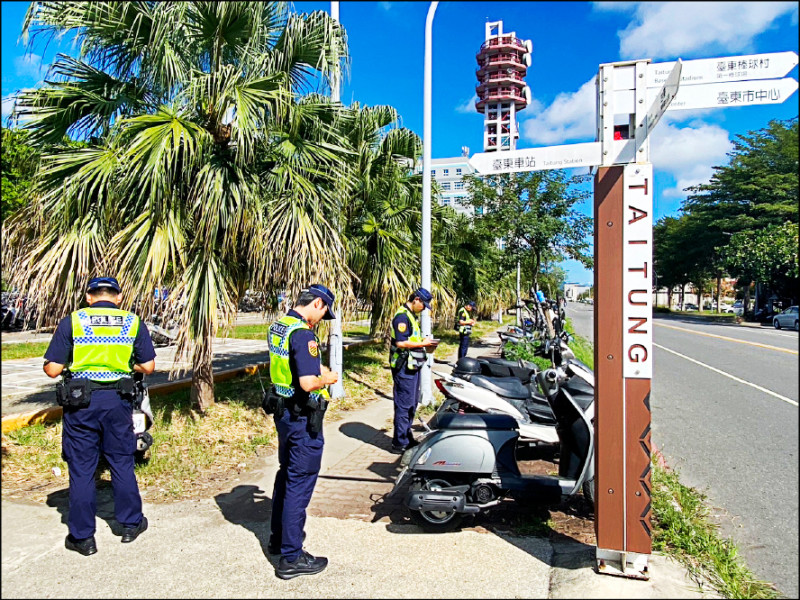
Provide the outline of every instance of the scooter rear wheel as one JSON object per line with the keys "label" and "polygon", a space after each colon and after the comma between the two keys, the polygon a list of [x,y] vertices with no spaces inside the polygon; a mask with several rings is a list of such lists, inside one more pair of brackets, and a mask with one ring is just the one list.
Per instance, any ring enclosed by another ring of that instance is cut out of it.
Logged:
{"label": "scooter rear wheel", "polygon": [[[411,521],[426,531],[432,533],[442,533],[452,531],[460,525],[463,519],[463,515],[455,512],[433,511],[422,511],[410,510]],[[453,485],[445,479],[436,479],[427,479],[413,483],[410,488],[414,491],[428,490],[433,491],[444,489]]]}

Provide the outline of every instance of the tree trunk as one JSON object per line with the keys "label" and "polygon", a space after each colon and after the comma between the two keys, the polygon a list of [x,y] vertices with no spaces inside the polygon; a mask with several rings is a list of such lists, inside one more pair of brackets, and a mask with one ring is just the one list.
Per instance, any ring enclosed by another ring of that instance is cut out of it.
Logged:
{"label": "tree trunk", "polygon": [[680,310],[683,311],[684,309],[684,304],[685,290],[686,284],[681,284],[680,297]]}
{"label": "tree trunk", "polygon": [[672,305],[673,293],[674,291],[672,287],[668,287],[667,290],[667,308],[672,311]]}
{"label": "tree trunk", "polygon": [[745,289],[743,305],[743,315],[742,313],[743,318],[747,317],[749,313],[750,288],[750,283],[749,281]]}
{"label": "tree trunk", "polygon": [[208,338],[202,343],[198,343],[195,347],[193,355],[193,369],[191,395],[191,401],[203,414],[215,401],[212,355],[212,340]]}

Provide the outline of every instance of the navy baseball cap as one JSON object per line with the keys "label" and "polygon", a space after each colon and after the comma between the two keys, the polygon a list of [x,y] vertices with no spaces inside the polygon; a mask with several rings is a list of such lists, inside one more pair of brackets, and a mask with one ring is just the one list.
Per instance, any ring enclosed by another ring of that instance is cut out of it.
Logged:
{"label": "navy baseball cap", "polygon": [[426,289],[422,287],[420,287],[413,292],[413,295],[421,300],[426,309],[431,309],[431,305],[430,303],[433,298],[432,294]]}
{"label": "navy baseball cap", "polygon": [[466,304],[468,305],[472,307],[472,308],[476,308],[477,306],[476,302],[474,301],[470,301]]}
{"label": "navy baseball cap", "polygon": [[120,294],[121,292],[121,288],[117,280],[112,277],[95,277],[88,282],[86,290],[88,292],[102,288],[109,288]]}
{"label": "navy baseball cap", "polygon": [[323,300],[329,309],[323,319],[324,320],[332,320],[337,318],[333,312],[334,294],[329,289],[322,285],[318,284],[312,284],[306,291]]}

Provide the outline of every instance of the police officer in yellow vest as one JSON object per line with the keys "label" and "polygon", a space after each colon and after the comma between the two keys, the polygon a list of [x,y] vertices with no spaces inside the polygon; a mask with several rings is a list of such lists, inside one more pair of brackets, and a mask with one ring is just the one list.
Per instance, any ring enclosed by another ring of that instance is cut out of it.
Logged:
{"label": "police officer in yellow vest", "polygon": [[66,548],[87,556],[97,552],[95,533],[96,500],[95,473],[101,451],[110,466],[116,519],[122,527],[122,543],[133,542],[149,525],[142,513],[142,503],[134,471],[134,455],[136,448],[132,411],[134,389],[132,376],[134,372],[150,374],[154,371],[156,354],[147,328],[136,315],[118,308],[122,298],[120,285],[114,277],[95,277],[88,282],[85,299],[89,306],[74,312],[60,322],[45,354],[44,372],[53,379],[64,374],[64,381],[57,386],[57,401],[63,408],[62,450],[69,469],[69,513],[67,522],[69,533],[65,542]]}
{"label": "police officer in yellow vest", "polygon": [[417,317],[423,310],[431,308],[432,295],[426,288],[418,288],[409,297],[408,301],[396,311],[392,323],[390,350],[390,365],[394,383],[393,389],[394,411],[394,429],[391,449],[393,453],[402,454],[408,447],[416,445],[411,429],[420,394],[420,368],[425,364],[427,357],[426,348],[435,347],[437,342],[428,337],[423,339],[419,321]]}
{"label": "police officer in yellow vest", "polygon": [[322,423],[329,397],[327,386],[337,382],[340,375],[321,365],[319,342],[312,329],[320,320],[336,319],[333,310],[334,294],[324,286],[316,284],[302,291],[293,309],[269,328],[270,371],[273,397],[278,402],[274,417],[279,439],[278,453],[280,466],[276,476],[272,503],[271,536],[268,546],[268,553],[281,556],[276,572],[277,577],[285,579],[322,572],[328,564],[327,558],[313,556],[302,549],[306,511],[319,473],[324,442]]}
{"label": "police officer in yellow vest", "polygon": [[470,301],[459,310],[457,318],[458,322],[457,327],[460,340],[458,355],[459,359],[467,355],[472,327],[476,321],[471,315],[477,305],[474,301]]}

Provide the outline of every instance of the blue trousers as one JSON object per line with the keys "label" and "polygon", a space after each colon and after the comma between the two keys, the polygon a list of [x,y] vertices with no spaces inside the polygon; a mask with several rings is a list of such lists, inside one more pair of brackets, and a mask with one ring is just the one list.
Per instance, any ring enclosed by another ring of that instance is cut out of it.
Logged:
{"label": "blue trousers", "polygon": [[467,355],[470,339],[470,334],[460,334],[460,340],[458,354],[459,359]]}
{"label": "blue trousers", "polygon": [[282,418],[274,418],[279,440],[279,469],[276,475],[272,503],[271,532],[272,540],[279,541],[282,556],[288,561],[293,562],[298,558],[302,550],[303,532],[306,519],[306,510],[309,503],[319,474],[324,443],[323,433],[310,433],[307,428],[307,418],[303,416],[292,416],[289,410],[285,410]]}
{"label": "blue trousers", "polygon": [[124,527],[136,527],[142,520],[142,503],[134,471],[134,454],[136,447],[131,405],[112,390],[92,391],[90,406],[81,409],[65,408],[63,417],[62,450],[69,467],[69,505],[68,526],[69,532],[74,538],[81,539],[93,536],[95,532],[96,502],[95,474],[101,450],[110,467],[116,520]]}
{"label": "blue trousers", "polygon": [[411,428],[419,399],[420,389],[420,370],[410,371],[404,368],[398,372],[393,372],[394,383],[393,390],[394,411],[393,434],[392,443],[396,446],[404,447],[408,445],[413,437]]}

